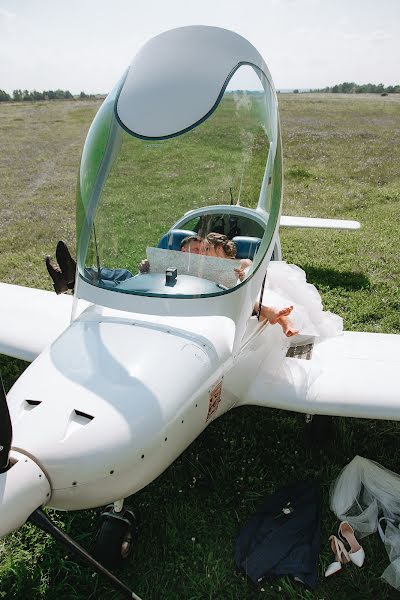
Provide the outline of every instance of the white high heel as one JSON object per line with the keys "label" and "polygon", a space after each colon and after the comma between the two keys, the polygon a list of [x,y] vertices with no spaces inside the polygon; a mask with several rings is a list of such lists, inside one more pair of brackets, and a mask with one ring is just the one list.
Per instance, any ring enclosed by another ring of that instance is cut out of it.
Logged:
{"label": "white high heel", "polygon": [[355,537],[354,530],[351,526],[347,521],[340,522],[338,533],[340,539],[344,541],[349,545],[350,549],[348,555],[351,561],[358,567],[362,567],[365,559],[365,553],[363,547],[359,543]]}
{"label": "white high heel", "polygon": [[335,557],[335,561],[331,563],[328,567],[325,572],[325,577],[328,577],[341,570],[343,564],[350,562],[349,554],[345,548],[343,543],[336,536],[332,535],[328,538],[331,544],[331,548],[333,552]]}

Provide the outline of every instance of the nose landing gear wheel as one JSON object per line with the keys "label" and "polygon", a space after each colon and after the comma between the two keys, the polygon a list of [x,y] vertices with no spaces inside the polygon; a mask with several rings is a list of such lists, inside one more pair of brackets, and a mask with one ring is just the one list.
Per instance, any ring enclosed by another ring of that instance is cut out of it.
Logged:
{"label": "nose landing gear wheel", "polygon": [[131,555],[133,547],[134,529],[134,514],[130,511],[126,509],[121,513],[115,513],[112,511],[108,511],[102,514],[103,520],[96,539],[95,558],[107,568],[115,568],[123,565]]}

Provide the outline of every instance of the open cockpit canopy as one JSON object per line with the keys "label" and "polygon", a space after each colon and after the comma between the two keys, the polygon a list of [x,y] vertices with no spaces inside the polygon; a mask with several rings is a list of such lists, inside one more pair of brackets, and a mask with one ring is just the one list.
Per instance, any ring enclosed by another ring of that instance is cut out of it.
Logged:
{"label": "open cockpit canopy", "polygon": [[[151,40],[139,53],[123,77],[101,106],[89,131],[82,155],[78,185],[77,205],[78,263],[79,277],[94,286],[133,295],[195,297],[228,293],[248,280],[258,267],[270,246],[278,220],[281,200],[281,146],[276,96],[268,71],[259,54],[245,39],[226,30],[209,27],[188,27],[167,32]],[[138,264],[145,259],[148,272],[138,275]],[[246,266],[246,273],[239,278],[235,269]]]}

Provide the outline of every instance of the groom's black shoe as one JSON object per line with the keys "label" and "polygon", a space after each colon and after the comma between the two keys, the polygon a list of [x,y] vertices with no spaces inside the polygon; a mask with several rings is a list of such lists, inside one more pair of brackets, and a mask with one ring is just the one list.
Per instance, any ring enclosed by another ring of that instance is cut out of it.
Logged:
{"label": "groom's black shoe", "polygon": [[76,266],[76,262],[72,257],[65,242],[63,241],[59,241],[56,248],[56,258],[61,270],[63,276],[69,289],[74,289],[75,285]]}
{"label": "groom's black shoe", "polygon": [[51,257],[46,255],[45,260],[46,267],[50,276],[53,281],[54,290],[55,290],[57,294],[60,294],[68,291],[68,286],[63,274],[59,268],[55,266],[51,263]]}

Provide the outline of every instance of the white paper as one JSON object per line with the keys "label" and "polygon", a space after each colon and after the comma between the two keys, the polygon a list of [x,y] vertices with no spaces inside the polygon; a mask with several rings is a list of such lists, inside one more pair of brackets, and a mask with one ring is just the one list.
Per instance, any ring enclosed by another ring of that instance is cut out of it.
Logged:
{"label": "white paper", "polygon": [[214,282],[229,288],[234,287],[238,282],[238,276],[233,270],[240,267],[240,260],[236,259],[226,259],[213,257],[185,252],[149,247],[146,250],[151,273],[165,272],[167,268],[176,268],[178,275],[183,274],[200,277]]}

